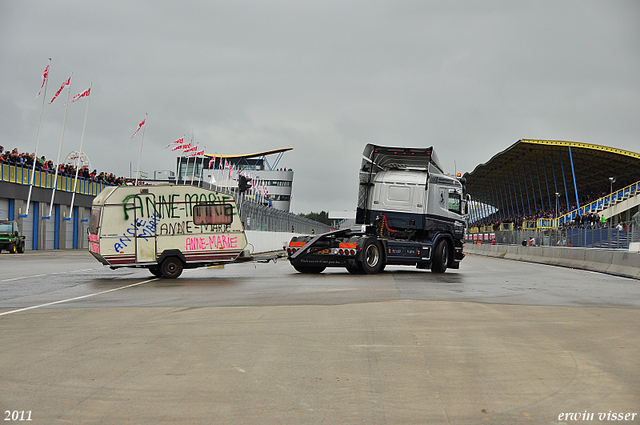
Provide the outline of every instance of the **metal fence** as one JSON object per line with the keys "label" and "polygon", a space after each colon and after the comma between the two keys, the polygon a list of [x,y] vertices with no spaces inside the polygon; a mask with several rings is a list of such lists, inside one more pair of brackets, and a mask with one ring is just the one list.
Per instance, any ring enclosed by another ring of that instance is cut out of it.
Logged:
{"label": "metal fence", "polygon": [[236,188],[232,188],[214,185],[200,182],[200,186],[220,192],[232,195],[235,199],[240,211],[240,217],[244,225],[246,230],[258,231],[287,232],[307,234],[317,234],[329,232],[331,230],[330,226],[300,216],[289,212],[280,210],[266,206],[253,200],[245,197],[237,192]]}
{"label": "metal fence", "polygon": [[488,233],[476,233],[467,235],[467,241],[473,243],[477,242],[503,244],[517,244],[541,246],[562,246],[596,248],[617,249],[628,249],[631,242],[640,242],[640,220],[637,216],[633,221],[622,223],[611,228],[579,227],[571,227],[555,229],[499,231]]}

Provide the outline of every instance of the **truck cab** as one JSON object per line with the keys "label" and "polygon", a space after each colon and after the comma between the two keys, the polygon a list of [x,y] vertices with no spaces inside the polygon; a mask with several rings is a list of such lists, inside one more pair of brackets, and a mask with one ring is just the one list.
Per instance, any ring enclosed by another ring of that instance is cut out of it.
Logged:
{"label": "truck cab", "polygon": [[[465,196],[463,182],[445,174],[436,157],[433,147],[425,148],[388,147],[369,144],[364,149],[359,176],[359,185],[356,221],[364,230],[361,235],[348,230],[333,232],[315,237],[298,237],[291,241],[288,252],[290,261],[296,270],[304,272],[316,272],[330,266],[344,266],[351,272],[376,273],[384,269],[384,265],[413,265],[421,269],[428,268],[437,273],[442,273],[448,268],[456,269],[464,257],[463,248],[465,221]],[[355,247],[346,250],[341,247]]]}

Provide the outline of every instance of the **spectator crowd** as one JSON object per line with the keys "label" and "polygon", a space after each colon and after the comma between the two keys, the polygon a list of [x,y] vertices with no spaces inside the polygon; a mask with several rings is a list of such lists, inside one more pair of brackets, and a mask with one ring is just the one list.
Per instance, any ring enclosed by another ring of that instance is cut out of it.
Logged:
{"label": "spectator crowd", "polygon": [[[547,219],[551,220],[556,219],[555,210],[548,210],[544,211],[540,210],[528,215],[509,216],[505,217],[496,212],[485,218],[476,224],[478,226],[492,226],[495,231],[499,231],[501,223],[513,223],[513,230],[520,230],[526,227],[525,222],[533,222],[542,219]],[[561,227],[576,228],[583,228],[592,229],[606,227],[606,223],[602,223],[600,215],[591,213],[578,216],[569,222],[563,224]],[[558,212],[558,217],[562,217],[569,212],[576,209],[573,205],[569,210],[565,208],[561,208]],[[596,196],[594,199],[588,198],[584,198],[587,204],[601,198]],[[606,194],[601,195],[606,197]]]}
{"label": "spectator crowd", "polygon": [[[42,171],[55,173],[56,167],[52,160],[47,160],[45,156],[37,158],[35,153],[20,153],[17,148],[5,151],[3,146],[0,146],[0,164],[9,164],[32,168],[35,161],[35,168]],[[98,182],[102,182],[111,185],[132,185],[134,180],[122,177],[116,177],[113,173],[97,172],[97,170],[90,171],[88,165],[82,166],[78,171],[75,165],[62,163],[58,165],[58,174],[64,176],[75,177],[77,170],[79,177]]]}

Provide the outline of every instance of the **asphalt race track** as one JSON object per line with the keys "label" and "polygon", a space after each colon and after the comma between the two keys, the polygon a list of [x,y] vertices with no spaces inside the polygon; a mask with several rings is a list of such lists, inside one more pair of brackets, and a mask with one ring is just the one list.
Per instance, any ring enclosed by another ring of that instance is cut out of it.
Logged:
{"label": "asphalt race track", "polygon": [[640,423],[640,281],[564,268],[469,255],[459,269],[439,276],[416,268],[388,267],[383,273],[371,276],[351,275],[343,269],[329,269],[321,275],[299,275],[284,259],[275,264],[240,264],[219,268],[186,270],[178,280],[155,279],[146,269],[109,270],[85,252],[47,251],[0,255],[0,407],[5,421],[39,424],[540,424],[580,423]]}

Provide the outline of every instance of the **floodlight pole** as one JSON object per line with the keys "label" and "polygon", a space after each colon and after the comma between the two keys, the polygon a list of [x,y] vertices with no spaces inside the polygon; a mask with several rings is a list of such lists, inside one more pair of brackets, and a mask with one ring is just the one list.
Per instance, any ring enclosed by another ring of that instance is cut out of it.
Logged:
{"label": "floodlight pole", "polygon": [[612,187],[613,183],[615,183],[616,179],[615,177],[609,177],[610,185],[610,194],[612,195],[613,192]]}

